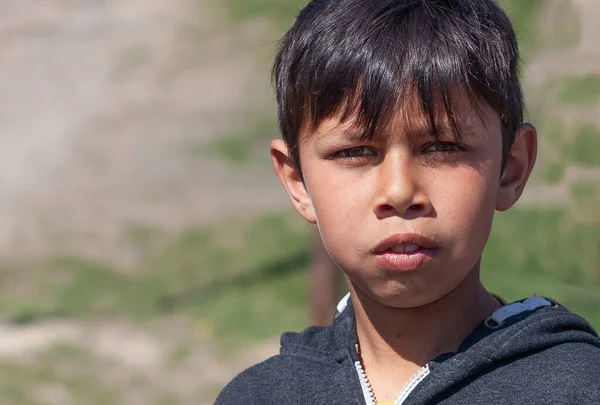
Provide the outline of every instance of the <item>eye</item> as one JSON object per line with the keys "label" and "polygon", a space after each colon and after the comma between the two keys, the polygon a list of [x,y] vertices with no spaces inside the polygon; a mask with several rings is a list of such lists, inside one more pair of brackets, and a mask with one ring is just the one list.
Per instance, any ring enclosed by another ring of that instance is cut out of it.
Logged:
{"label": "eye", "polygon": [[451,142],[446,142],[440,141],[429,144],[424,148],[423,152],[462,152],[467,151],[465,147],[459,144]]}
{"label": "eye", "polygon": [[358,158],[369,156],[374,156],[376,155],[375,151],[368,147],[363,146],[359,147],[355,147],[343,150],[340,151],[334,154],[334,157],[349,159],[353,159]]}

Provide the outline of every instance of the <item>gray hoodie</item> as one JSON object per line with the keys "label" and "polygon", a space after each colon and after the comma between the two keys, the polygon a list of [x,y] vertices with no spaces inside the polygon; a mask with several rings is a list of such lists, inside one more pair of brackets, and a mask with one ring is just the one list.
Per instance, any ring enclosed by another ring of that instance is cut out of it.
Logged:
{"label": "gray hoodie", "polygon": [[[490,316],[471,333],[456,352],[439,356],[428,363],[404,388],[396,400],[395,404],[600,404],[600,338],[585,320],[549,299],[533,297],[504,306]],[[300,333],[286,333],[282,335],[280,354],[244,371],[228,384],[216,400],[216,405],[243,404],[346,404],[372,404],[372,397],[358,360],[354,312],[350,301],[339,306],[340,311],[330,327],[311,327]]]}

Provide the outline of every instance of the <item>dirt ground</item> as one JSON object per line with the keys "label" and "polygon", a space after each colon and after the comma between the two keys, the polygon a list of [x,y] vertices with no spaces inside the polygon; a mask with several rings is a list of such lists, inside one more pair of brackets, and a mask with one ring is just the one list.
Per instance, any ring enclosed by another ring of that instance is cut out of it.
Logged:
{"label": "dirt ground", "polygon": [[[85,0],[6,0],[0,3],[0,182],[0,254],[9,261],[67,251],[128,265],[132,257],[119,241],[128,228],[141,223],[173,234],[192,225],[200,226],[234,215],[246,215],[283,206],[288,203],[274,176],[261,167],[244,170],[224,162],[191,153],[192,147],[244,126],[244,118],[254,114],[272,114],[273,104],[268,82],[269,59],[265,54],[276,35],[263,21],[252,21],[230,30],[219,25],[222,11],[205,1],[169,0]],[[221,386],[247,366],[277,351],[277,341],[266,342],[227,362],[215,356],[208,346],[199,345],[184,359],[165,371],[164,360],[172,346],[191,337],[190,325],[177,323],[161,335],[162,326],[146,330],[111,321],[89,325],[65,321],[16,328],[8,325],[0,327],[0,358],[18,362],[61,343],[86,344],[96,357],[109,359],[106,367],[127,376],[144,375],[145,387],[169,388],[186,398],[206,398],[207,405]],[[581,41],[569,50],[547,50],[532,58],[525,71],[526,82],[537,85],[556,78],[600,71],[600,48],[596,42],[600,34],[600,2],[593,0],[573,0],[581,23]],[[566,185],[545,186],[540,183],[526,192],[523,204],[568,203]],[[149,403],[146,395],[130,391],[126,404]]]}
{"label": "dirt ground", "polygon": [[261,39],[260,24],[237,27],[234,33],[221,33],[209,15],[210,7],[202,2],[89,0],[82,2],[55,0],[41,2],[14,0],[0,4],[0,73],[0,154],[0,220],[4,225],[0,233],[0,251],[4,256],[41,255],[63,250],[114,260],[126,256],[120,249],[119,236],[129,226],[142,223],[167,232],[176,232],[184,227],[214,221],[229,212],[268,208],[284,201],[272,177],[246,171],[190,153],[191,146],[218,136],[234,127],[230,118],[272,109],[268,90],[267,63],[251,52],[252,39],[245,43],[235,37],[245,38],[245,31],[255,31],[256,38]]}

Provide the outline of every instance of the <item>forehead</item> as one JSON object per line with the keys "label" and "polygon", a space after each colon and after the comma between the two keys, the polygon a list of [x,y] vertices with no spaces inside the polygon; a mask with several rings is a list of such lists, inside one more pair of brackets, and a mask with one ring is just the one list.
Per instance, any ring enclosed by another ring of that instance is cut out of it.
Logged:
{"label": "forehead", "polygon": [[341,108],[331,115],[318,122],[309,122],[304,124],[299,139],[300,145],[328,137],[343,137],[347,139],[359,141],[378,141],[400,136],[406,137],[412,142],[417,143],[421,138],[434,139],[453,139],[458,141],[466,137],[470,138],[480,136],[491,135],[501,137],[501,119],[498,113],[486,103],[478,100],[470,100],[465,94],[458,94],[452,101],[449,109],[444,105],[443,101],[438,99],[433,109],[429,109],[434,114],[427,114],[428,109],[423,107],[418,98],[400,103],[394,111],[381,119],[374,128],[367,125],[373,120],[366,119],[358,107],[353,107],[353,111],[349,111],[347,107]]}

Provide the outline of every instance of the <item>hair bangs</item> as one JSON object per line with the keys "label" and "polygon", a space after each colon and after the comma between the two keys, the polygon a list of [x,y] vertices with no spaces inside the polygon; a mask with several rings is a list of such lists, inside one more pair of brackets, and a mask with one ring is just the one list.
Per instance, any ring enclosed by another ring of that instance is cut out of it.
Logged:
{"label": "hair bangs", "polygon": [[[458,121],[465,99],[482,118],[481,106],[488,103],[502,119],[505,149],[512,145],[512,133],[522,121],[522,97],[518,77],[518,47],[508,18],[492,1],[442,0],[369,1],[337,0],[333,1],[314,1],[318,6],[308,6],[282,42],[273,72],[276,85],[281,131],[293,158],[299,167],[298,139],[302,136],[310,136],[325,119],[334,117],[342,123],[350,122],[363,133],[365,140],[371,140],[388,133],[393,124],[412,126],[418,123],[432,137],[439,139],[442,131],[446,137],[449,129],[456,140],[461,138]],[[305,29],[310,22],[311,30]]]}

